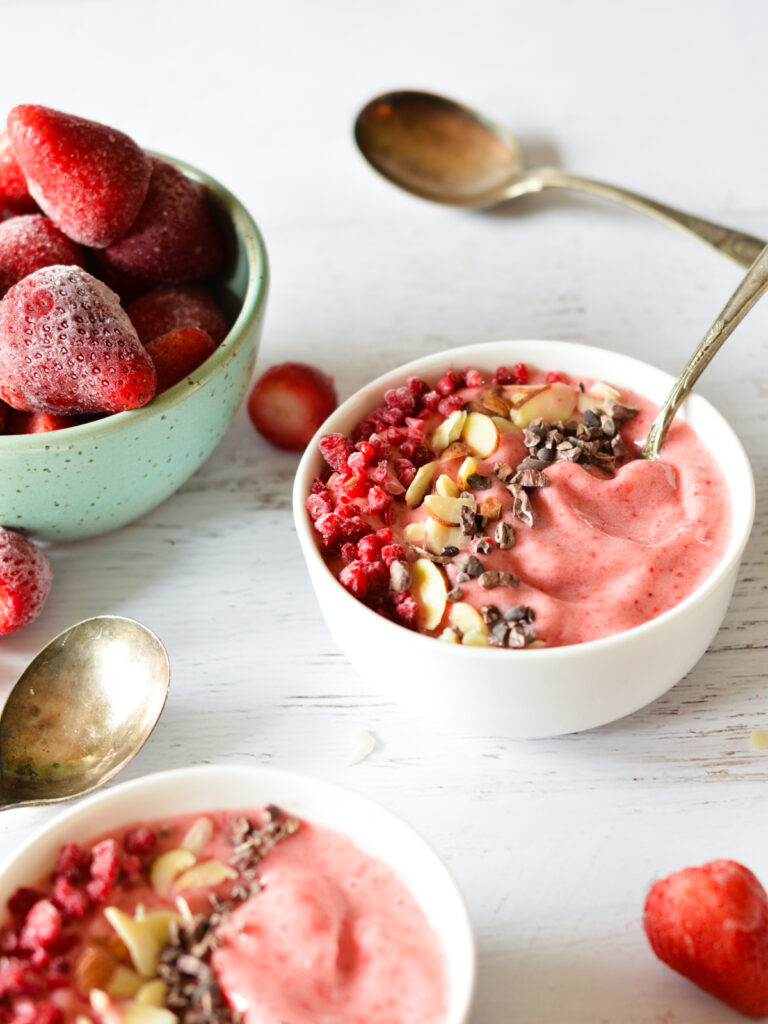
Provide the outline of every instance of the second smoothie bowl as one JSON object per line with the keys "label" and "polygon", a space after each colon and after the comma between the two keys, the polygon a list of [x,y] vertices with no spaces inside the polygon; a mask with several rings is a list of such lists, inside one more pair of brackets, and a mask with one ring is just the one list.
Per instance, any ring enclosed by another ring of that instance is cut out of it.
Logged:
{"label": "second smoothie bowl", "polygon": [[638,448],[673,381],[668,374],[624,355],[561,342],[518,341],[485,343],[439,353],[396,369],[358,392],[330,417],[307,450],[295,479],[294,514],[307,565],[326,620],[342,650],[369,681],[421,713],[485,731],[523,737],[557,734],[601,725],[643,707],[677,682],[703,654],[725,614],[754,515],[754,486],[748,460],[731,428],[709,403],[694,395],[684,405],[658,463],[637,459]]}

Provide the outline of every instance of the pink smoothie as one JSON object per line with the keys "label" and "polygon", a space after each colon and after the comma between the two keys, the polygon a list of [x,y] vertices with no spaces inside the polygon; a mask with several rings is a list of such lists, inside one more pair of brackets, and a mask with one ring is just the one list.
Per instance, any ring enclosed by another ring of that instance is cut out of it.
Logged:
{"label": "pink smoothie", "polygon": [[[213,895],[227,907],[213,923],[216,950],[202,955],[216,982],[221,1009],[216,1019],[229,1023],[241,1013],[244,1024],[401,1024],[441,1024],[447,1008],[447,977],[441,944],[418,905],[391,869],[365,854],[343,835],[304,822],[269,848],[253,869],[238,861],[231,828],[235,813],[263,826],[264,812],[215,812],[204,816],[213,823],[213,832],[195,856],[196,864],[212,861],[237,868],[237,876],[214,883],[157,893],[151,867],[163,854],[179,849],[189,829],[202,815],[184,815],[122,828],[97,841],[114,853],[115,872],[96,869],[97,875],[115,874],[103,895],[94,886],[92,845],[75,849],[75,856],[32,890],[21,890],[10,904],[14,921],[0,932],[0,946],[11,954],[0,958],[0,1015],[27,1012],[31,999],[43,1024],[76,1024],[82,1017],[97,1024],[118,1024],[131,1009],[132,994],[113,994],[103,1007],[89,1003],[92,989],[108,989],[117,963],[104,968],[94,964],[94,952],[101,960],[115,951],[117,935],[109,918],[113,907],[140,921],[145,914],[163,910],[178,913],[180,896],[193,913],[210,919]],[[127,852],[138,827],[155,839],[139,856]],[[124,948],[119,971],[140,970]],[[162,977],[162,955],[153,975],[143,974],[142,983]],[[17,912],[19,898],[31,907]]]}
{"label": "pink smoothie", "polygon": [[232,1006],[243,1013],[244,1024],[428,1024],[442,1022],[446,1008],[446,981],[442,952],[419,907],[388,867],[369,857],[342,836],[318,827],[304,825],[298,834],[274,850],[265,864],[262,893],[242,905],[221,929],[222,945],[213,955],[213,965]]}
{"label": "pink smoothie", "polygon": [[[396,402],[408,400],[392,392],[348,441],[348,463],[327,468],[307,503],[330,568],[348,590],[379,613],[430,635],[457,642],[453,607],[458,601],[484,615],[485,642],[497,646],[559,646],[581,643],[622,632],[650,620],[678,604],[704,582],[722,558],[729,540],[731,516],[728,488],[714,458],[687,424],[675,419],[657,463],[636,457],[658,407],[632,391],[621,390],[620,404],[637,408],[637,414],[608,425],[609,435],[598,434],[602,461],[554,461],[536,469],[542,485],[525,486],[531,521],[516,516],[513,481],[499,467],[519,468],[525,459],[538,458],[538,450],[516,426],[499,431],[498,445],[486,458],[477,454],[476,479],[467,487],[457,474],[462,461],[433,440],[453,409],[492,415],[484,405],[492,375],[484,372],[484,385],[458,387],[434,409],[436,391],[418,393],[418,384],[410,383],[415,404],[394,427],[386,424],[397,419]],[[429,507],[441,478],[475,499],[477,512],[488,499],[500,506],[467,538],[451,539],[444,552],[430,547],[415,524],[435,523]],[[431,624],[413,577],[414,563],[427,557],[439,566],[449,595],[439,622]],[[406,501],[407,489],[418,467],[433,462],[434,471],[424,497],[413,504]],[[526,640],[513,645],[503,624],[518,613],[526,615]],[[571,387],[579,399],[596,382],[557,373],[557,388]],[[588,425],[577,406],[567,417],[572,438]],[[495,533],[502,522],[514,527],[513,543],[501,544]],[[508,400],[519,394],[514,384],[494,391]],[[529,371],[528,384],[545,384],[544,371]],[[468,554],[477,556],[468,579],[464,562]],[[615,429],[619,445],[617,458],[609,458]],[[377,453],[361,468],[367,445]],[[408,574],[412,577],[405,591],[397,585]],[[490,626],[503,618],[499,636]],[[323,501],[333,509],[331,515],[323,515]],[[488,576],[506,574],[500,585]],[[392,560],[402,562],[393,573]]]}

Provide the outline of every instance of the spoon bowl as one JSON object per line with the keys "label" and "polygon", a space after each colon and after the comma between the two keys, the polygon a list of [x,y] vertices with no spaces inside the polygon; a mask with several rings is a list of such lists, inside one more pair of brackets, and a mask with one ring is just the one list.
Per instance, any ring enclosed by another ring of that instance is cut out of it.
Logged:
{"label": "spoon bowl", "polygon": [[514,198],[556,187],[589,194],[627,206],[689,233],[743,266],[751,266],[766,244],[755,237],[694,216],[631,191],[550,167],[526,169],[522,151],[516,139],[504,128],[470,108],[445,97],[421,91],[404,90],[386,93],[370,101],[359,113],[354,128],[355,141],[366,160],[391,183],[422,198],[449,205],[481,209],[487,209]]}
{"label": "spoon bowl", "polygon": [[164,646],[152,632],[135,620],[114,616],[101,616],[77,623],[54,638],[26,668],[9,695],[0,718],[0,810],[13,806],[49,803],[65,800],[91,791],[116,775],[138,753],[153,729],[165,704],[170,680],[169,660]]}

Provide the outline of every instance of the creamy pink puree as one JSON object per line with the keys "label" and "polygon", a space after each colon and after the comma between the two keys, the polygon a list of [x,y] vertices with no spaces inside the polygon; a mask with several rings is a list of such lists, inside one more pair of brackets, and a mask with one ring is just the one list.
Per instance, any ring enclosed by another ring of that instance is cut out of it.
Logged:
{"label": "creamy pink puree", "polygon": [[305,824],[297,834],[271,852],[263,867],[264,891],[240,907],[220,931],[224,943],[212,956],[221,987],[235,1008],[244,1012],[244,1024],[434,1024],[445,1018],[446,984],[442,955],[435,936],[416,903],[389,868],[367,856],[340,834]]}
{"label": "creamy pink puree", "polygon": [[[211,959],[219,984],[232,1009],[243,1011],[245,1024],[436,1024],[446,1017],[447,979],[440,942],[412,896],[389,868],[365,854],[343,835],[303,822],[297,832],[273,846],[259,866],[258,875],[264,890],[240,905],[219,929],[223,944]],[[176,909],[175,892],[161,899],[143,875],[116,883],[103,906],[93,908],[85,918],[71,922],[66,930],[79,938],[66,956],[73,967],[85,945],[115,935],[103,913],[104,906],[115,906],[133,915],[140,903],[148,910]],[[200,813],[132,824],[100,838],[115,838],[120,846],[126,832],[145,825],[159,833],[159,841],[150,859],[177,847]],[[229,862],[234,850],[227,839],[232,818],[239,813],[258,823],[260,812],[218,811],[204,815],[214,820],[215,834],[198,858]],[[66,1024],[73,1024],[80,1013],[99,1021],[85,996],[71,986],[56,990],[50,998],[62,1010]],[[226,898],[241,878],[217,886],[184,890],[182,895],[194,913],[210,913],[210,893]]]}

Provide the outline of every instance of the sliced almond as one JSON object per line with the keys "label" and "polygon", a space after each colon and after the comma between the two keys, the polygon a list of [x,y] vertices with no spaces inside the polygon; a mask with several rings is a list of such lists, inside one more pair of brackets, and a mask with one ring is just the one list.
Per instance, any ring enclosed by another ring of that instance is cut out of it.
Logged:
{"label": "sliced almond", "polygon": [[459,525],[462,505],[474,503],[473,495],[463,495],[459,497],[448,497],[438,494],[430,494],[425,497],[424,505],[431,517],[436,519],[447,526]]}
{"label": "sliced almond", "polygon": [[547,387],[518,407],[512,410],[511,419],[518,427],[525,428],[532,420],[541,418],[545,423],[551,423],[558,420],[565,422],[570,418],[576,406],[577,400],[576,389],[561,382],[555,382]]}
{"label": "sliced almond", "polygon": [[500,433],[504,433],[519,432],[519,428],[509,419],[498,416],[491,416],[493,421]]}
{"label": "sliced almond", "polygon": [[499,443],[499,432],[491,417],[482,413],[471,413],[467,417],[462,430],[461,439],[470,446],[475,456],[479,458],[486,458],[495,452]]}
{"label": "sliced almond", "polygon": [[152,864],[150,870],[150,882],[155,892],[161,896],[167,895],[171,888],[176,877],[193,866],[196,860],[195,855],[189,851],[177,848],[160,855]]}
{"label": "sliced almond", "polygon": [[424,542],[425,522],[421,521],[407,524],[404,530],[404,538],[407,543],[418,546],[422,545]]}
{"label": "sliced almond", "polygon": [[408,506],[412,508],[418,506],[430,488],[434,474],[436,464],[434,461],[425,464],[419,467],[411,483],[405,493],[405,501]]}
{"label": "sliced almond", "polygon": [[511,389],[507,389],[506,393],[514,410],[520,407],[532,398],[548,389],[551,385],[545,384],[537,385],[517,385]]}
{"label": "sliced almond", "polygon": [[501,503],[496,497],[488,497],[480,502],[478,508],[478,512],[484,517],[489,520],[494,521],[500,518],[502,508]]}
{"label": "sliced almond", "polygon": [[178,1017],[169,1010],[133,1000],[126,1003],[121,1007],[124,1024],[178,1024]]}
{"label": "sliced almond", "polygon": [[589,389],[589,392],[598,396],[604,399],[612,399],[620,402],[621,396],[620,392],[610,385],[596,380]]}
{"label": "sliced almond", "polygon": [[463,634],[477,631],[481,632],[486,629],[484,621],[480,613],[471,605],[465,602],[457,602],[452,605],[450,616],[451,624],[457,628]]}
{"label": "sliced almond", "polygon": [[458,440],[461,435],[463,427],[467,417],[467,413],[463,410],[457,410],[449,414],[449,415],[435,430],[432,435],[431,442],[432,448],[437,452],[441,452],[453,442]]}
{"label": "sliced almond", "polygon": [[447,547],[453,547],[461,549],[469,546],[472,540],[470,536],[463,533],[458,526],[447,526],[435,518],[429,517],[426,521],[423,532],[423,541],[427,550],[436,555],[441,555],[443,550]]}
{"label": "sliced almond", "polygon": [[435,485],[437,493],[442,496],[449,497],[458,497],[460,492],[455,482],[446,474],[441,474],[438,478]]}
{"label": "sliced almond", "polygon": [[195,821],[186,834],[180,845],[181,848],[189,851],[197,857],[201,855],[205,847],[213,837],[214,827],[212,820],[204,816]]}
{"label": "sliced almond", "polygon": [[149,930],[161,947],[167,943],[172,922],[182,922],[180,915],[172,911],[159,910],[146,913],[141,917],[135,916],[135,920],[137,920]]}
{"label": "sliced almond", "polygon": [[136,971],[145,978],[153,977],[156,971],[161,946],[151,931],[144,922],[139,922],[118,908],[114,907],[107,907],[104,911],[104,916],[127,946]]}
{"label": "sliced almond", "polygon": [[487,631],[471,630],[471,631],[464,633],[461,641],[463,645],[472,646],[489,646],[489,641]]}
{"label": "sliced almond", "polygon": [[154,979],[144,983],[138,991],[136,995],[136,1001],[142,1004],[159,1007],[164,1007],[167,991],[167,986],[165,982],[160,979]]}
{"label": "sliced almond", "polygon": [[447,586],[444,575],[436,565],[428,559],[420,558],[415,561],[412,566],[412,581],[411,592],[419,607],[419,618],[421,628],[428,630],[436,628],[443,616],[446,605]]}
{"label": "sliced almond", "polygon": [[108,983],[106,990],[109,995],[114,998],[129,998],[133,997],[137,994],[145,980],[134,971],[123,965],[118,965]]}
{"label": "sliced almond", "polygon": [[602,382],[595,382],[590,389],[585,392],[579,391],[577,398],[577,408],[582,413],[602,407],[609,398],[619,402],[621,396],[617,390],[609,385]]}
{"label": "sliced almond", "polygon": [[439,457],[441,461],[451,461],[460,458],[464,458],[471,455],[471,450],[468,445],[461,441],[455,441],[439,453]]}
{"label": "sliced almond", "polygon": [[508,420],[511,404],[502,394],[500,388],[489,388],[480,393],[479,400],[485,411]]}
{"label": "sliced almond", "polygon": [[473,475],[477,471],[478,467],[477,460],[471,456],[464,460],[457,473],[457,485],[461,491],[467,490],[469,486],[468,481],[469,477]]}
{"label": "sliced almond", "polygon": [[216,859],[212,859],[195,865],[178,877],[174,884],[175,889],[182,891],[203,886],[213,887],[224,881],[233,879],[238,877],[238,871]]}
{"label": "sliced almond", "polygon": [[439,636],[438,639],[444,642],[459,644],[461,641],[458,633],[454,627],[446,627]]}
{"label": "sliced almond", "polygon": [[75,983],[80,991],[84,993],[90,993],[93,989],[102,990],[106,988],[118,964],[115,957],[105,944],[87,944],[77,958],[74,968]]}

